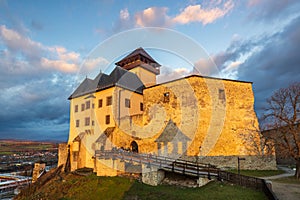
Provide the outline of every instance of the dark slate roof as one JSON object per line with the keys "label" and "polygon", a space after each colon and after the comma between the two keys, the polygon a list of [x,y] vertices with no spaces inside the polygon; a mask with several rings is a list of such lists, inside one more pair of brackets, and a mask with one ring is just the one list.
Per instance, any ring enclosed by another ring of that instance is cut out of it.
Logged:
{"label": "dark slate roof", "polygon": [[145,87],[142,82],[138,77],[137,75],[122,68],[118,66],[116,66],[114,70],[108,75],[100,72],[96,77],[93,81],[92,79],[86,78],[72,94],[69,98],[70,99],[74,98],[94,92],[109,88],[115,86],[117,86],[142,94]]}
{"label": "dark slate roof", "polygon": [[151,62],[159,64],[144,50],[141,46],[140,48],[138,48],[124,58],[116,63],[117,66],[119,62],[120,63],[128,59],[129,58],[133,57],[137,55],[141,55],[150,60]]}
{"label": "dark slate roof", "polygon": [[155,141],[156,142],[186,142],[192,140],[184,134],[175,124],[172,120],[169,120],[169,121],[165,128],[161,134]]}

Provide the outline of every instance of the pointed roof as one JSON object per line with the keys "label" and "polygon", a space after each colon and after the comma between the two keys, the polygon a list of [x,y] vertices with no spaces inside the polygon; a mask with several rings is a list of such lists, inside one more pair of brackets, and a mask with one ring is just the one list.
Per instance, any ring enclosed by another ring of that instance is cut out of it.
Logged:
{"label": "pointed roof", "polygon": [[94,80],[93,80],[86,78],[72,94],[69,98],[70,99],[85,95],[94,92],[106,89],[115,86],[117,86],[142,94],[145,87],[142,82],[138,77],[137,75],[118,66],[108,75],[104,74],[100,72],[96,77]]}
{"label": "pointed roof", "polygon": [[136,49],[128,55],[121,60],[115,63],[116,65],[128,70],[132,69],[139,66],[157,75],[160,73],[159,68],[161,65],[154,60],[142,47]]}
{"label": "pointed roof", "polygon": [[155,141],[156,142],[186,142],[192,140],[184,134],[175,124],[172,120],[169,120],[169,121],[165,128],[161,134]]}
{"label": "pointed roof", "polygon": [[157,63],[142,47],[140,47],[136,49],[128,55],[118,62],[115,64],[119,65],[117,64],[123,61],[128,59],[129,58],[133,57],[137,55],[141,55],[148,59],[149,60],[155,63]]}

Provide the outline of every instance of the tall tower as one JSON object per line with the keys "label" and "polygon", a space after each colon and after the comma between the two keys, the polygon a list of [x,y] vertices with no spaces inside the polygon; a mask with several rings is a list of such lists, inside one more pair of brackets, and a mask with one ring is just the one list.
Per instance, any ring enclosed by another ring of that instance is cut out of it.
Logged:
{"label": "tall tower", "polygon": [[154,60],[144,49],[140,47],[121,60],[114,64],[121,67],[134,73],[138,76],[145,86],[148,87],[156,84],[156,75],[160,75],[160,67],[161,65]]}

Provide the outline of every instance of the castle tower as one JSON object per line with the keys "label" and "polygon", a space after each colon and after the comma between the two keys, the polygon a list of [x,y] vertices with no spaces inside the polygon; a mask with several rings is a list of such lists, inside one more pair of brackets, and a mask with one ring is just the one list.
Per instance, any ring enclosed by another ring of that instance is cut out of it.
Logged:
{"label": "castle tower", "polygon": [[121,60],[116,63],[115,64],[120,67],[130,71],[138,76],[145,86],[148,87],[156,84],[156,75],[160,75],[160,69],[159,69],[161,65],[154,60],[144,49],[140,47]]}

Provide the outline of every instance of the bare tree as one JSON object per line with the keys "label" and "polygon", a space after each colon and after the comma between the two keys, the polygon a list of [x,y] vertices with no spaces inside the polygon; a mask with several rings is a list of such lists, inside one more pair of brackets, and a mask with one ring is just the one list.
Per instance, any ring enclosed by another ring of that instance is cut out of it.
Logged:
{"label": "bare tree", "polygon": [[267,100],[268,105],[265,112],[264,118],[267,122],[269,127],[275,130],[278,134],[276,144],[280,145],[286,149],[290,156],[294,158],[296,162],[296,171],[295,176],[298,180],[300,177],[300,123],[300,82],[297,82],[290,85],[286,88],[282,88],[278,90],[269,98]]}

